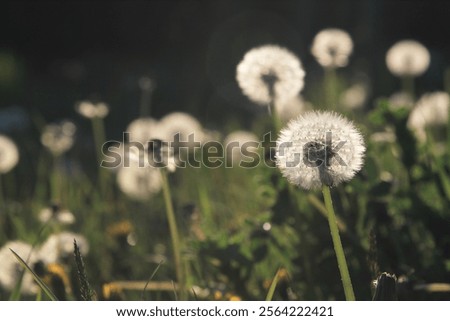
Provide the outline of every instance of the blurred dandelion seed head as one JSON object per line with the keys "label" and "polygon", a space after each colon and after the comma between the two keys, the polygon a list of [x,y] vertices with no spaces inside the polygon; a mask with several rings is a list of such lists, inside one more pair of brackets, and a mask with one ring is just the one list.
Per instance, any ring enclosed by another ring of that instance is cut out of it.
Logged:
{"label": "blurred dandelion seed head", "polygon": [[158,121],[152,118],[148,117],[142,117],[144,118],[139,118],[131,122],[128,126],[125,132],[129,133],[129,137],[130,141],[135,141],[139,142],[143,144],[147,143],[151,139],[157,138],[159,130],[158,125]]}
{"label": "blurred dandelion seed head", "polygon": [[55,205],[42,209],[40,212],[38,217],[40,222],[45,223],[51,220],[64,225],[69,225],[74,223],[75,221],[75,217],[69,210],[60,208],[59,206]]}
{"label": "blurred dandelion seed head", "polygon": [[144,201],[148,200],[160,191],[162,187],[162,178],[159,169],[151,167],[139,167],[135,165],[133,166],[120,168],[117,174],[117,183],[121,191],[130,198],[135,200]]}
{"label": "blurred dandelion seed head", "polygon": [[78,234],[71,232],[66,231],[50,235],[44,243],[40,247],[37,255],[39,259],[45,264],[55,263],[60,261],[72,255],[74,251],[74,241],[75,239],[80,250],[81,255],[86,256],[89,251],[89,244],[87,240],[83,235]]}
{"label": "blurred dandelion seed head", "polygon": [[450,97],[448,93],[440,91],[437,92],[427,93],[420,97],[410,114],[407,125],[416,135],[420,141],[425,141],[426,137],[426,127],[440,125],[440,126],[448,124],[449,107],[450,103]]}
{"label": "blurred dandelion seed head", "polygon": [[304,112],[312,108],[310,103],[305,101],[302,96],[297,96],[289,100],[279,103],[275,102],[275,108],[277,115],[282,122],[286,123],[293,119],[297,117]]}
{"label": "blurred dandelion seed head", "polygon": [[161,119],[158,127],[159,135],[155,137],[167,142],[173,142],[175,135],[179,134],[180,141],[188,141],[189,136],[193,135],[195,141],[200,142],[204,140],[204,135],[202,126],[198,120],[194,117],[186,113],[182,112],[174,112],[168,114]]}
{"label": "blurred dandelion seed head", "polygon": [[396,43],[387,51],[386,58],[386,63],[389,70],[393,75],[401,77],[405,76],[416,77],[421,75],[428,69],[430,62],[430,56],[429,52],[425,46],[418,42],[413,40],[404,40]]}
{"label": "blurred dandelion seed head", "polygon": [[81,115],[86,118],[92,119],[95,118],[102,118],[106,117],[109,113],[109,107],[106,103],[102,102],[94,103],[90,101],[83,101],[76,103],[75,108],[75,110]]}
{"label": "blurred dandelion seed head", "polygon": [[305,72],[298,57],[290,51],[285,48],[274,45],[265,45],[250,50],[244,56],[242,60],[237,66],[236,77],[238,84],[245,95],[254,102],[261,105],[266,105],[275,101],[282,103],[289,100],[298,95],[304,86],[304,80]]}
{"label": "blurred dandelion seed head", "polygon": [[388,100],[390,109],[395,110],[402,108],[405,108],[409,110],[414,106],[414,100],[412,96],[408,93],[404,92],[396,92],[390,96]]}
{"label": "blurred dandelion seed head", "polygon": [[360,109],[364,107],[368,99],[368,95],[369,95],[367,86],[363,84],[355,84],[343,92],[340,97],[340,102],[343,107],[347,110],[353,110]]}
{"label": "blurred dandelion seed head", "polygon": [[289,182],[305,189],[319,188],[324,184],[333,186],[351,179],[362,168],[365,148],[362,136],[353,123],[337,113],[316,111],[305,113],[289,123],[281,132],[277,142],[276,163],[279,169]]}
{"label": "blurred dandelion seed head", "polygon": [[138,84],[139,88],[143,91],[149,91],[153,90],[156,86],[155,81],[150,78],[151,77],[143,76],[138,80]]}
{"label": "blurred dandelion seed head", "polygon": [[0,174],[4,174],[8,172],[14,168],[17,164],[19,160],[19,154],[18,149],[15,143],[9,138],[3,135],[0,135]]}
{"label": "blurred dandelion seed head", "polygon": [[319,64],[325,68],[335,68],[347,66],[349,58],[353,50],[353,42],[349,34],[344,30],[333,28],[329,28],[321,31],[314,37],[313,43],[311,48],[311,52]]}
{"label": "blurred dandelion seed head", "polygon": [[[259,139],[255,134],[247,131],[242,130],[238,130],[231,133],[226,136],[224,140],[224,146],[227,158],[231,160],[233,165],[238,165],[242,161],[251,161],[252,159],[242,153],[243,149],[243,145],[247,143],[254,143],[255,146],[252,145],[245,148],[246,152],[257,153],[258,151]],[[232,146],[236,146],[236,148],[231,148]]]}
{"label": "blurred dandelion seed head", "polygon": [[[10,250],[11,249],[17,253],[29,266],[33,266],[38,261],[36,253],[32,252],[32,246],[22,241],[8,241],[0,250],[0,287],[1,287],[8,291],[12,291],[15,287],[20,277],[22,270],[22,268],[19,263]],[[22,280],[21,293],[28,295],[36,294],[38,288],[33,278],[30,273],[26,271]]]}
{"label": "blurred dandelion seed head", "polygon": [[58,156],[64,153],[70,149],[73,145],[75,138],[76,127],[75,124],[69,121],[61,121],[63,122],[46,125],[41,136],[41,142],[54,156]]}

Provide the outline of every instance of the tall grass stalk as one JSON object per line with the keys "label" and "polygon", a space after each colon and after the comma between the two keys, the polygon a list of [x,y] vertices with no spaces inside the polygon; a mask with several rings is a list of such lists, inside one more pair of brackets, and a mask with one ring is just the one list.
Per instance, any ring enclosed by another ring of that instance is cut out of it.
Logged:
{"label": "tall grass stalk", "polygon": [[329,225],[337,260],[345,295],[347,301],[354,301],[355,297],[351,280],[345,256],[340,237],[336,217],[333,206],[331,196],[330,189],[328,185],[323,185],[322,191],[323,193],[325,205],[328,213],[328,219]]}
{"label": "tall grass stalk", "polygon": [[171,193],[169,184],[168,179],[168,175],[166,169],[161,169],[162,182],[164,199],[166,210],[166,214],[169,225],[170,232],[176,273],[178,285],[179,298],[182,300],[186,300],[185,289],[185,278],[183,266],[181,258],[180,240],[179,235],[176,219],[173,207]]}

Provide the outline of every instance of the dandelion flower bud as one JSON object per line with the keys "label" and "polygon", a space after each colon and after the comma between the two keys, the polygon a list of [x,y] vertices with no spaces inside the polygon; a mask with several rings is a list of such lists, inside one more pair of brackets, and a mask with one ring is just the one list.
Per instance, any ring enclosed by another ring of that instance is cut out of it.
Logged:
{"label": "dandelion flower bud", "polygon": [[266,45],[252,49],[245,54],[242,61],[237,66],[236,78],[239,85],[244,94],[251,100],[257,104],[266,105],[276,100],[277,102],[289,100],[299,94],[304,86],[304,78],[305,74],[300,61],[295,54],[284,48],[274,45]]}
{"label": "dandelion flower bud", "polygon": [[349,57],[353,50],[353,43],[349,34],[343,30],[332,28],[321,30],[315,37],[311,49],[312,54],[320,65],[326,68],[332,68],[343,67],[347,65]]}
{"label": "dandelion flower bud", "polygon": [[0,134],[0,174],[4,174],[8,172],[14,168],[17,164],[19,159],[19,153],[17,148],[14,142],[9,138]]}
{"label": "dandelion flower bud", "polygon": [[276,163],[283,175],[287,178],[289,182],[305,189],[319,188],[323,185],[334,186],[342,182],[350,180],[362,167],[365,148],[362,136],[353,123],[337,113],[327,112],[308,112],[291,121],[281,132],[277,142]]}
{"label": "dandelion flower bud", "polygon": [[81,115],[86,118],[92,119],[93,118],[103,118],[107,116],[109,112],[109,108],[108,105],[102,102],[97,103],[93,103],[89,101],[82,101],[78,103],[77,103],[75,107],[76,111]]}
{"label": "dandelion flower bud", "polygon": [[388,51],[386,55],[386,63],[390,72],[396,76],[402,77],[403,76],[410,76],[415,77],[419,76],[425,72],[429,66],[430,62],[430,55],[426,47],[414,40],[403,40],[393,45]]}

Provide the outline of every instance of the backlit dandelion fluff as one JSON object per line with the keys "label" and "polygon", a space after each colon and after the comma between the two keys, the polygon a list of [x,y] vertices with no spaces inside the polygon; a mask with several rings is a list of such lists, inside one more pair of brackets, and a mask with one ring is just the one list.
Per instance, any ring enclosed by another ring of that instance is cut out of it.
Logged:
{"label": "backlit dandelion fluff", "polygon": [[349,34],[344,30],[333,28],[329,28],[321,31],[314,37],[313,43],[311,48],[311,52],[319,64],[325,68],[332,68],[343,67],[348,64],[349,57],[353,50],[353,42]]}
{"label": "backlit dandelion fluff", "polygon": [[236,77],[238,84],[245,95],[254,102],[261,105],[268,105],[275,101],[282,102],[289,100],[299,94],[304,86],[304,79],[305,73],[298,57],[287,49],[276,45],[266,45],[249,50],[244,56],[242,60],[237,66]]}
{"label": "backlit dandelion fluff", "polygon": [[102,102],[94,103],[90,101],[83,101],[76,103],[75,108],[75,110],[81,115],[86,118],[92,119],[93,118],[103,118],[107,116],[109,112],[109,107],[106,103]]}
{"label": "backlit dandelion fluff", "polygon": [[293,98],[288,101],[281,103],[275,103],[275,107],[277,115],[280,120],[284,124],[297,117],[311,108],[310,103],[304,100],[300,95]]}
{"label": "backlit dandelion fluff", "polygon": [[360,109],[364,107],[367,101],[368,97],[368,89],[365,85],[361,84],[355,84],[343,92],[340,97],[340,102],[343,107],[347,110],[355,110]]}
{"label": "backlit dandelion fluff", "polygon": [[282,173],[289,182],[305,189],[322,188],[325,206],[332,239],[346,299],[354,302],[355,296],[345,256],[339,233],[339,229],[331,198],[330,186],[335,186],[342,182],[350,180],[362,167],[365,148],[362,136],[351,121],[336,113],[316,111],[306,113],[291,121],[281,132],[277,141],[276,164]]}
{"label": "backlit dandelion fluff", "polygon": [[133,164],[132,166],[120,168],[117,174],[117,183],[121,191],[130,198],[135,200],[144,201],[151,198],[161,190],[162,186],[162,180],[160,171],[156,168],[152,167],[139,167]]}
{"label": "backlit dandelion fluff", "polygon": [[403,77],[405,76],[410,77],[416,77],[421,75],[428,69],[430,62],[430,56],[429,52],[425,46],[418,42],[413,40],[404,40],[396,43],[387,51],[386,58],[386,63],[390,72],[396,76]]}
{"label": "backlit dandelion fluff", "polygon": [[203,128],[199,121],[194,117],[186,113],[182,112],[173,112],[168,114],[162,118],[159,123],[159,132],[156,138],[160,139],[167,142],[173,142],[176,134],[180,135],[179,137],[180,141],[187,142],[190,135],[193,135],[194,140],[197,142],[202,142],[204,139]]}
{"label": "backlit dandelion fluff", "polygon": [[152,118],[148,117],[144,117],[133,120],[127,127],[126,131],[129,135],[130,143],[131,141],[138,142],[144,144],[148,143],[152,139],[156,139],[159,135],[159,126],[158,121]]}
{"label": "backlit dandelion fluff", "polygon": [[[0,250],[0,287],[8,291],[13,291],[19,279],[23,269],[13,254],[10,250],[11,249],[19,255],[31,268],[37,261],[37,256],[32,250],[32,246],[22,241],[16,241],[8,241]],[[37,287],[30,273],[26,272],[22,280],[21,293],[28,295],[37,293]]]}
{"label": "backlit dandelion fluff", "polygon": [[75,239],[80,250],[81,255],[86,256],[89,252],[89,244],[86,238],[82,235],[71,232],[66,231],[50,235],[44,243],[40,247],[38,251],[37,256],[39,260],[46,264],[55,263],[65,259],[68,257],[73,255],[74,249],[74,241]]}
{"label": "backlit dandelion fluff", "polygon": [[4,174],[8,172],[14,168],[17,164],[19,160],[19,153],[16,144],[9,138],[3,135],[0,135],[0,174]]}
{"label": "backlit dandelion fluff", "polygon": [[409,110],[414,106],[414,101],[413,97],[409,93],[401,91],[402,92],[397,92],[391,95],[388,100],[390,109],[395,110],[402,108],[405,108]]}
{"label": "backlit dandelion fluff", "polygon": [[248,154],[257,154],[259,145],[260,145],[258,137],[253,133],[247,131],[239,130],[231,133],[226,136],[224,140],[224,146],[227,158],[231,161],[233,165],[238,165],[242,162],[252,162],[253,158]]}
{"label": "backlit dandelion fluff", "polygon": [[289,123],[281,132],[277,142],[276,164],[289,182],[305,189],[319,188],[323,185],[334,186],[342,182],[350,180],[362,167],[365,148],[363,139],[360,133],[350,121],[336,113],[328,112],[307,112]]}
{"label": "backlit dandelion fluff", "polygon": [[47,223],[48,221],[52,221],[65,225],[69,225],[74,223],[75,221],[75,217],[69,210],[61,208],[59,205],[53,204],[55,205],[42,209],[39,214],[39,220],[43,223]]}
{"label": "backlit dandelion fluff", "polygon": [[63,121],[59,123],[50,124],[45,127],[41,136],[41,142],[54,156],[58,156],[64,153],[70,149],[74,143],[76,128],[75,124],[69,121]]}
{"label": "backlit dandelion fluff", "polygon": [[411,112],[407,122],[408,127],[415,133],[419,140],[425,141],[426,137],[426,128],[432,126],[437,126],[448,125],[448,119],[450,100],[450,96],[445,92],[440,91],[436,92],[424,94],[418,101]]}

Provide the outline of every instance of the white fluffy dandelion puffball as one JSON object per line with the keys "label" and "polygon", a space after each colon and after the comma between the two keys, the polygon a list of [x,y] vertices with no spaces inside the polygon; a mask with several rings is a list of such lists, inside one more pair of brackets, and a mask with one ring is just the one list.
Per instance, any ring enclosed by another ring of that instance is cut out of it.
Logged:
{"label": "white fluffy dandelion puffball", "polygon": [[101,102],[97,103],[94,103],[90,101],[82,101],[75,104],[75,110],[81,115],[86,118],[92,119],[93,118],[102,118],[106,117],[109,113],[109,106],[105,103]]}
{"label": "white fluffy dandelion puffball", "polygon": [[266,105],[274,101],[286,101],[296,96],[303,89],[305,72],[298,57],[290,51],[284,48],[274,45],[265,45],[250,50],[244,56],[242,60],[237,66],[236,77],[238,84],[245,95],[254,102],[261,105]]}
{"label": "white fluffy dandelion puffball", "polygon": [[416,104],[410,114],[407,125],[416,135],[420,141],[425,141],[426,137],[426,127],[433,126],[440,126],[448,124],[448,119],[450,104],[450,96],[445,92],[439,91],[437,92],[427,93],[421,96],[421,97]]}
{"label": "white fluffy dandelion puffball", "polygon": [[311,49],[312,54],[320,65],[326,68],[331,68],[344,67],[348,64],[348,60],[353,50],[353,42],[350,36],[347,32],[340,29],[332,28],[321,30],[315,37]]}
{"label": "white fluffy dandelion puffball", "polygon": [[0,174],[4,174],[8,172],[16,166],[18,162],[19,158],[19,153],[17,148],[14,142],[9,138],[0,134]]}
{"label": "white fluffy dandelion puffball", "polygon": [[393,45],[388,51],[386,55],[386,63],[390,72],[396,76],[412,76],[414,77],[419,76],[425,72],[428,68],[430,63],[430,56],[429,52],[425,46],[418,42],[413,40],[403,40]]}
{"label": "white fluffy dandelion puffball", "polygon": [[[10,250],[11,249],[19,255],[23,260],[27,261],[27,264],[32,267],[37,261],[37,256],[32,250],[32,246],[22,241],[16,240],[7,242],[4,246],[0,248],[0,287],[8,291],[13,291],[20,278],[22,269],[19,263]],[[22,280],[21,293],[29,295],[37,293],[37,286],[33,278],[29,272],[25,272]]]}
{"label": "white fluffy dandelion puffball", "polygon": [[74,240],[76,240],[78,246],[81,254],[85,257],[89,251],[89,243],[86,238],[82,235],[72,232],[64,231],[62,232],[50,235],[47,239],[41,246],[37,254],[40,260],[46,264],[59,262],[60,260],[72,255],[74,250]]}
{"label": "white fluffy dandelion puffball", "polygon": [[363,138],[361,134],[355,127],[351,121],[336,113],[315,111],[306,113],[291,121],[281,132],[277,142],[276,163],[283,175],[287,178],[289,182],[305,189],[319,188],[323,185],[334,186],[342,182],[350,180],[362,167],[365,149]]}

